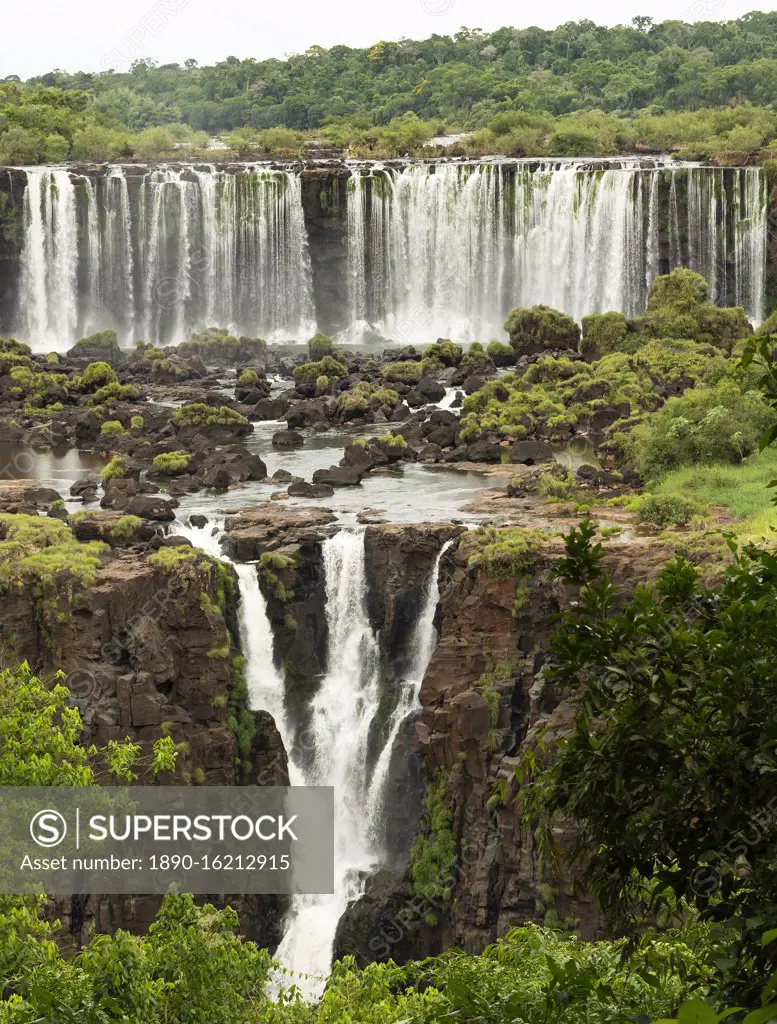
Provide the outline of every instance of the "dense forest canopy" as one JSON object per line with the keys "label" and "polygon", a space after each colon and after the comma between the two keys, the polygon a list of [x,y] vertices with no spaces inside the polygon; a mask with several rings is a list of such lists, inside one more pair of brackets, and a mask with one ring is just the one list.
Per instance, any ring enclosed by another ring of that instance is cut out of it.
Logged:
{"label": "dense forest canopy", "polygon": [[388,152],[409,149],[441,131],[489,132],[480,139],[480,149],[532,154],[626,150],[642,142],[647,149],[703,144],[707,153],[755,150],[774,137],[777,88],[777,12],[753,12],[735,21],[686,23],[678,20],[655,24],[647,16],[610,29],[587,20],[566,23],[553,30],[504,27],[492,33],[463,28],[452,37],[435,34],[425,40],[379,41],[369,48],[311,46],[305,53],[261,61],[230,56],[213,66],[199,67],[196,60],[158,66],[149,60],[136,59],[126,72],[70,73],[57,69],[23,83],[12,75],[0,83],[0,156],[6,162],[151,156],[183,144],[196,149],[206,146],[205,134],[242,130],[282,132],[265,138],[248,133],[230,140],[236,149],[292,149],[301,141],[291,133],[316,131],[340,146],[366,137]]}

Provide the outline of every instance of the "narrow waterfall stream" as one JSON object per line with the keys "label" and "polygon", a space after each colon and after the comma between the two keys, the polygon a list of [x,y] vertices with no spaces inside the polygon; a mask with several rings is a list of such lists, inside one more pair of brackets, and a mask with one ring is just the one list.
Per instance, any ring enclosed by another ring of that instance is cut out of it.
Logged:
{"label": "narrow waterfall stream", "polygon": [[407,670],[400,682],[398,702],[384,731],[384,740],[370,772],[368,754],[370,729],[381,702],[380,648],[368,616],[364,531],[341,530],[322,543],[325,577],[328,644],[326,673],[310,706],[310,721],[304,746],[297,743],[284,704],[284,679],[274,662],[272,629],[253,563],[235,564],[221,553],[222,522],[210,522],[202,528],[176,522],[172,530],[213,556],[234,564],[240,585],[242,642],[252,710],[267,710],[274,718],[288,754],[291,785],[332,785],[335,797],[335,881],[333,894],[294,896],[276,959],[291,972],[293,981],[311,999],[321,994],[331,963],[337,925],[348,904],[363,894],[367,879],[385,858],[382,824],[392,750],[402,724],[417,708],[421,683],[435,645],[434,616],[439,599],[438,575],[441,559],[452,542],[445,543],[438,554],[424,590],[419,615],[410,643]]}

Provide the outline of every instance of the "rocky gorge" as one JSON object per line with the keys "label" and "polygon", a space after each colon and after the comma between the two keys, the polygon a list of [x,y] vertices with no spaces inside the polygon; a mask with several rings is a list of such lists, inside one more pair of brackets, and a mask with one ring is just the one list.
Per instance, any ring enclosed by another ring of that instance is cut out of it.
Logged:
{"label": "rocky gorge", "polygon": [[[595,516],[614,578],[630,587],[653,576],[673,551],[694,549],[700,565],[714,565],[722,550],[697,527],[657,531],[624,507],[643,489],[639,466],[628,460],[619,438],[690,387],[719,377],[733,348],[753,334],[743,312],[709,305],[702,280],[685,271],[659,279],[643,317],[591,316],[582,325],[546,307],[514,311],[507,323],[510,344],[459,346],[442,339],[424,349],[342,350],[318,333],[303,351],[211,329],[176,347],[121,349],[111,331],[84,338],[63,355],[41,356],[15,340],[1,343],[0,426],[7,465],[0,493],[0,522],[5,658],[63,674],[90,743],[131,737],[148,756],[156,739],[170,737],[179,755],[175,774],[139,781],[247,785],[316,781],[354,789],[366,808],[362,822],[342,822],[341,874],[330,905],[276,896],[237,900],[243,931],[317,988],[333,957],[402,961],[457,947],[476,953],[520,921],[532,920],[595,938],[603,926],[601,912],[568,866],[560,876],[544,858],[522,818],[516,769],[548,729],[564,731],[573,705],[542,681],[552,619],[575,599],[549,572],[562,551],[558,535],[585,515]],[[157,898],[74,899],[55,910],[76,945],[92,930],[145,929],[156,911]],[[671,324],[692,307],[697,339],[676,340]],[[329,921],[315,948],[306,938],[313,909]],[[575,828],[562,820],[555,831],[561,848],[571,845]],[[346,742],[354,748],[340,766],[327,749]]]}

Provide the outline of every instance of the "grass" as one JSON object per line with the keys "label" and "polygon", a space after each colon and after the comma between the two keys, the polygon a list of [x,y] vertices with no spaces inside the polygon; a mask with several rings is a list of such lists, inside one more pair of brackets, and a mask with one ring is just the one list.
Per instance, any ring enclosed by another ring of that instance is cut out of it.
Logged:
{"label": "grass", "polygon": [[654,493],[661,495],[679,494],[707,505],[715,505],[728,509],[738,523],[735,531],[749,537],[759,536],[768,532],[770,527],[777,527],[777,507],[772,505],[772,498],[777,496],[774,489],[769,489],[768,484],[777,478],[777,449],[771,448],[761,453],[755,454],[735,465],[717,464],[681,468],[666,475],[654,488]]}

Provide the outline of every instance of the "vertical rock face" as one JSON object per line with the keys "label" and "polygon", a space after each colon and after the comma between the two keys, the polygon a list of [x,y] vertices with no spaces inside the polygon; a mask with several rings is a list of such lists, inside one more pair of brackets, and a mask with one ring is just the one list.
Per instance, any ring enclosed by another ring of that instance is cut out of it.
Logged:
{"label": "vertical rock face", "polygon": [[2,168],[0,172],[0,335],[6,336],[11,333],[16,311],[16,305],[19,288],[20,257],[24,238],[24,228],[22,215],[24,190],[26,185],[26,175],[24,171],[12,168]]}
{"label": "vertical rock face", "polygon": [[348,326],[349,297],[348,248],[346,217],[346,183],[351,173],[344,167],[306,168],[301,175],[302,205],[310,252],[313,290],[317,325],[325,333],[334,334]]}
{"label": "vertical rock face", "polygon": [[[450,904],[440,916],[440,944],[477,951],[515,925],[529,919],[556,923],[574,919],[583,935],[594,935],[600,923],[599,910],[574,882],[575,869],[566,865],[557,879],[539,861],[532,836],[523,823],[515,798],[520,794],[513,774],[523,752],[534,744],[538,732],[547,725],[561,731],[571,723],[573,708],[542,681],[542,669],[551,630],[548,617],[568,607],[572,595],[566,587],[548,582],[548,571],[560,552],[560,540],[544,544],[522,584],[526,589],[522,600],[516,602],[516,579],[496,579],[479,567],[471,567],[460,549],[441,612],[440,639],[424,679],[420,696],[423,709],[417,728],[419,750],[431,777],[440,769],[449,775],[446,793],[457,850]],[[616,582],[630,586],[653,575],[667,555],[660,547],[620,545],[607,558]],[[559,822],[554,833],[563,851],[574,834],[570,823]],[[491,800],[496,782],[508,783],[505,801]]]}
{"label": "vertical rock face", "polygon": [[[227,704],[234,684],[232,658],[237,653],[232,638],[236,638],[236,583],[231,570],[198,551],[178,559],[171,548],[162,549],[161,559],[140,548],[107,552],[90,585],[65,570],[25,577],[24,585],[3,587],[3,653],[10,663],[25,658],[44,678],[61,669],[84,722],[84,741],[99,744],[128,737],[142,746],[139,783],[227,785],[255,781],[271,763],[275,773],[267,781],[280,785],[288,781],[283,745],[271,716],[257,712],[251,752],[242,756],[228,722]],[[91,930],[110,931],[120,928],[143,932],[153,920],[161,897],[81,897],[54,901],[53,912],[75,945]],[[277,945],[286,899],[279,896],[232,899],[246,935],[273,949]],[[175,775],[152,777],[149,767],[153,742],[166,732],[181,747]]]}
{"label": "vertical rock face", "polygon": [[[562,550],[560,540],[547,540],[538,549],[520,577],[498,578],[482,565],[470,564],[468,543],[461,542],[444,557],[440,570],[439,640],[424,677],[420,693],[422,711],[416,725],[416,745],[427,781],[447,780],[441,796],[450,813],[455,856],[438,878],[449,890],[447,899],[414,892],[410,874],[401,863],[373,878],[364,897],[348,910],[338,930],[337,953],[353,952],[364,960],[420,958],[454,946],[474,953],[528,919],[558,926],[573,922],[583,935],[594,936],[602,923],[597,906],[575,883],[576,868],[565,866],[557,878],[540,861],[532,835],[523,824],[515,768],[544,726],[561,731],[571,723],[573,707],[543,681],[542,673],[551,629],[549,617],[566,608],[574,595],[563,586],[550,583],[548,571]],[[637,545],[619,545],[607,558],[617,584],[629,585],[653,575],[667,555],[661,548]],[[554,834],[563,852],[575,834],[570,822],[558,821]],[[504,799],[494,798],[495,786],[502,781],[506,786]]]}

